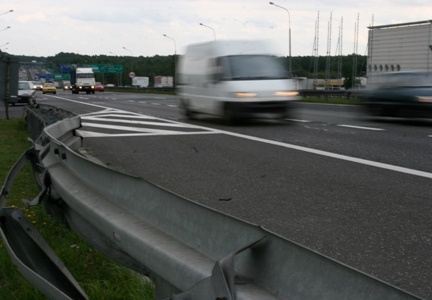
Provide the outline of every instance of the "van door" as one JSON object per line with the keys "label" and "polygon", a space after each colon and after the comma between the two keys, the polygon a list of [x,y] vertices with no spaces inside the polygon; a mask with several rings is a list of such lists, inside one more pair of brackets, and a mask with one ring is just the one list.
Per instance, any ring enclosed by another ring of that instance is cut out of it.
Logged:
{"label": "van door", "polygon": [[218,101],[218,81],[215,76],[216,69],[215,64],[215,59],[211,58],[205,57],[201,63],[201,67],[202,69],[200,77],[195,79],[194,86],[195,91],[192,92],[191,101],[191,108],[192,110],[208,114],[217,114],[215,108]]}

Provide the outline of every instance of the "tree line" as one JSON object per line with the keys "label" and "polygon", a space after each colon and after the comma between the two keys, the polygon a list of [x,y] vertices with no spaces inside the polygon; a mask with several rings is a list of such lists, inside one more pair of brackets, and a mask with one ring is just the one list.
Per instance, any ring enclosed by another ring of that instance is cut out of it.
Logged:
{"label": "tree line", "polygon": [[[61,52],[53,56],[44,57],[18,56],[19,61],[25,62],[34,61],[44,64],[44,68],[53,73],[60,73],[60,65],[67,64],[90,64],[123,65],[123,71],[121,74],[113,73],[99,73],[95,74],[96,80],[102,82],[103,84],[112,83],[116,84],[120,82],[126,85],[130,84],[129,72],[133,71],[136,76],[144,76],[149,77],[151,86],[153,76],[174,76],[176,59],[174,55],[162,56],[158,55],[152,56],[131,56],[85,55]],[[351,86],[353,76],[358,77],[366,77],[367,56],[352,54],[343,56],[321,56],[317,57],[311,56],[297,56],[291,58],[292,74],[294,76],[311,78],[316,79],[334,79],[345,78],[345,83],[347,87]],[[282,64],[288,68],[290,57],[280,57]]]}

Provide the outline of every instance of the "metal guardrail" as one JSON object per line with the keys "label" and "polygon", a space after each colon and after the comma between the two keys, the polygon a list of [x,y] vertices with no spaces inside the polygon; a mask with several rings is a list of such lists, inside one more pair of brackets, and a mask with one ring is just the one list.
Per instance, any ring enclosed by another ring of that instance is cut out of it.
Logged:
{"label": "metal guardrail", "polygon": [[[73,229],[103,253],[130,268],[148,276],[154,281],[156,299],[344,299],[420,299],[399,289],[338,262],[281,237],[259,226],[239,220],[174,194],[143,179],[115,171],[88,159],[79,153],[82,139],[73,133],[81,127],[80,117],[72,117],[46,127],[35,145],[39,159],[35,165],[43,165],[43,192],[33,203],[44,201],[50,211],[63,214]],[[59,267],[48,264],[38,276],[27,276],[44,294],[51,295],[56,288],[59,295],[68,295],[63,299],[78,299],[86,297],[84,293],[68,294],[63,290],[81,291],[67,273],[63,277],[69,279],[67,287],[37,284],[45,273],[52,274],[44,279],[48,283],[59,271]],[[2,238],[10,245],[11,234],[4,234],[4,228],[11,222],[4,201],[1,207]],[[15,243],[16,247],[9,250],[15,258],[20,251],[32,256]],[[26,241],[32,238],[21,236],[16,239]],[[2,190],[2,198],[8,195]]]}
{"label": "metal guardrail", "polygon": [[30,136],[33,140],[37,140],[43,131],[46,126],[53,124],[61,120],[75,116],[75,114],[57,107],[49,105],[37,104],[33,106],[25,106],[25,113],[26,117],[27,129],[30,134]]}

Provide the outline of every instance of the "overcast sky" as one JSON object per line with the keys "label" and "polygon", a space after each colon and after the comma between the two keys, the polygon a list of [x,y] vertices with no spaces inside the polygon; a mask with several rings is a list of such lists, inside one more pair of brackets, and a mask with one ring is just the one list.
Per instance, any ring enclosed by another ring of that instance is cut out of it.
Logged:
{"label": "overcast sky", "polygon": [[[305,56],[314,54],[314,39],[318,36],[318,54],[326,56],[329,48],[331,56],[337,54],[340,28],[342,23],[342,47],[344,55],[356,52],[362,55],[366,54],[368,26],[420,21],[432,19],[432,6],[430,0],[365,0],[361,1],[341,0],[277,0],[273,2],[287,10],[274,6],[263,0],[125,0],[0,0],[0,50],[17,55],[53,56],[61,52],[70,52],[89,55],[145,56],[179,54],[184,53],[185,45],[213,40],[240,39],[263,39],[273,43],[275,52],[281,55],[289,55],[289,28],[291,27],[292,56]],[[355,52],[355,35],[358,17],[358,46]],[[319,30],[316,36],[317,23]]]}

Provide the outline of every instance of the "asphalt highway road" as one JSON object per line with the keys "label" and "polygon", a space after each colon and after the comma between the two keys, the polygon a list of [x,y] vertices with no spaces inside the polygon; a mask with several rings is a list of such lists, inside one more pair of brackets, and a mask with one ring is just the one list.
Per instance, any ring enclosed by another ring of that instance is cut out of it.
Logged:
{"label": "asphalt highway road", "polygon": [[83,127],[77,132],[85,138],[83,146],[88,153],[114,169],[138,176],[184,197],[236,217],[262,226],[291,240],[425,299],[432,299],[432,184],[432,123],[428,121],[411,121],[390,119],[376,120],[365,117],[360,107],[296,103],[292,118],[283,121],[271,120],[252,121],[229,127],[216,117],[200,116],[198,120],[189,121],[180,114],[175,96],[138,94],[102,93],[93,95],[61,93],[55,95],[39,95],[39,103],[55,105],[82,116]]}

